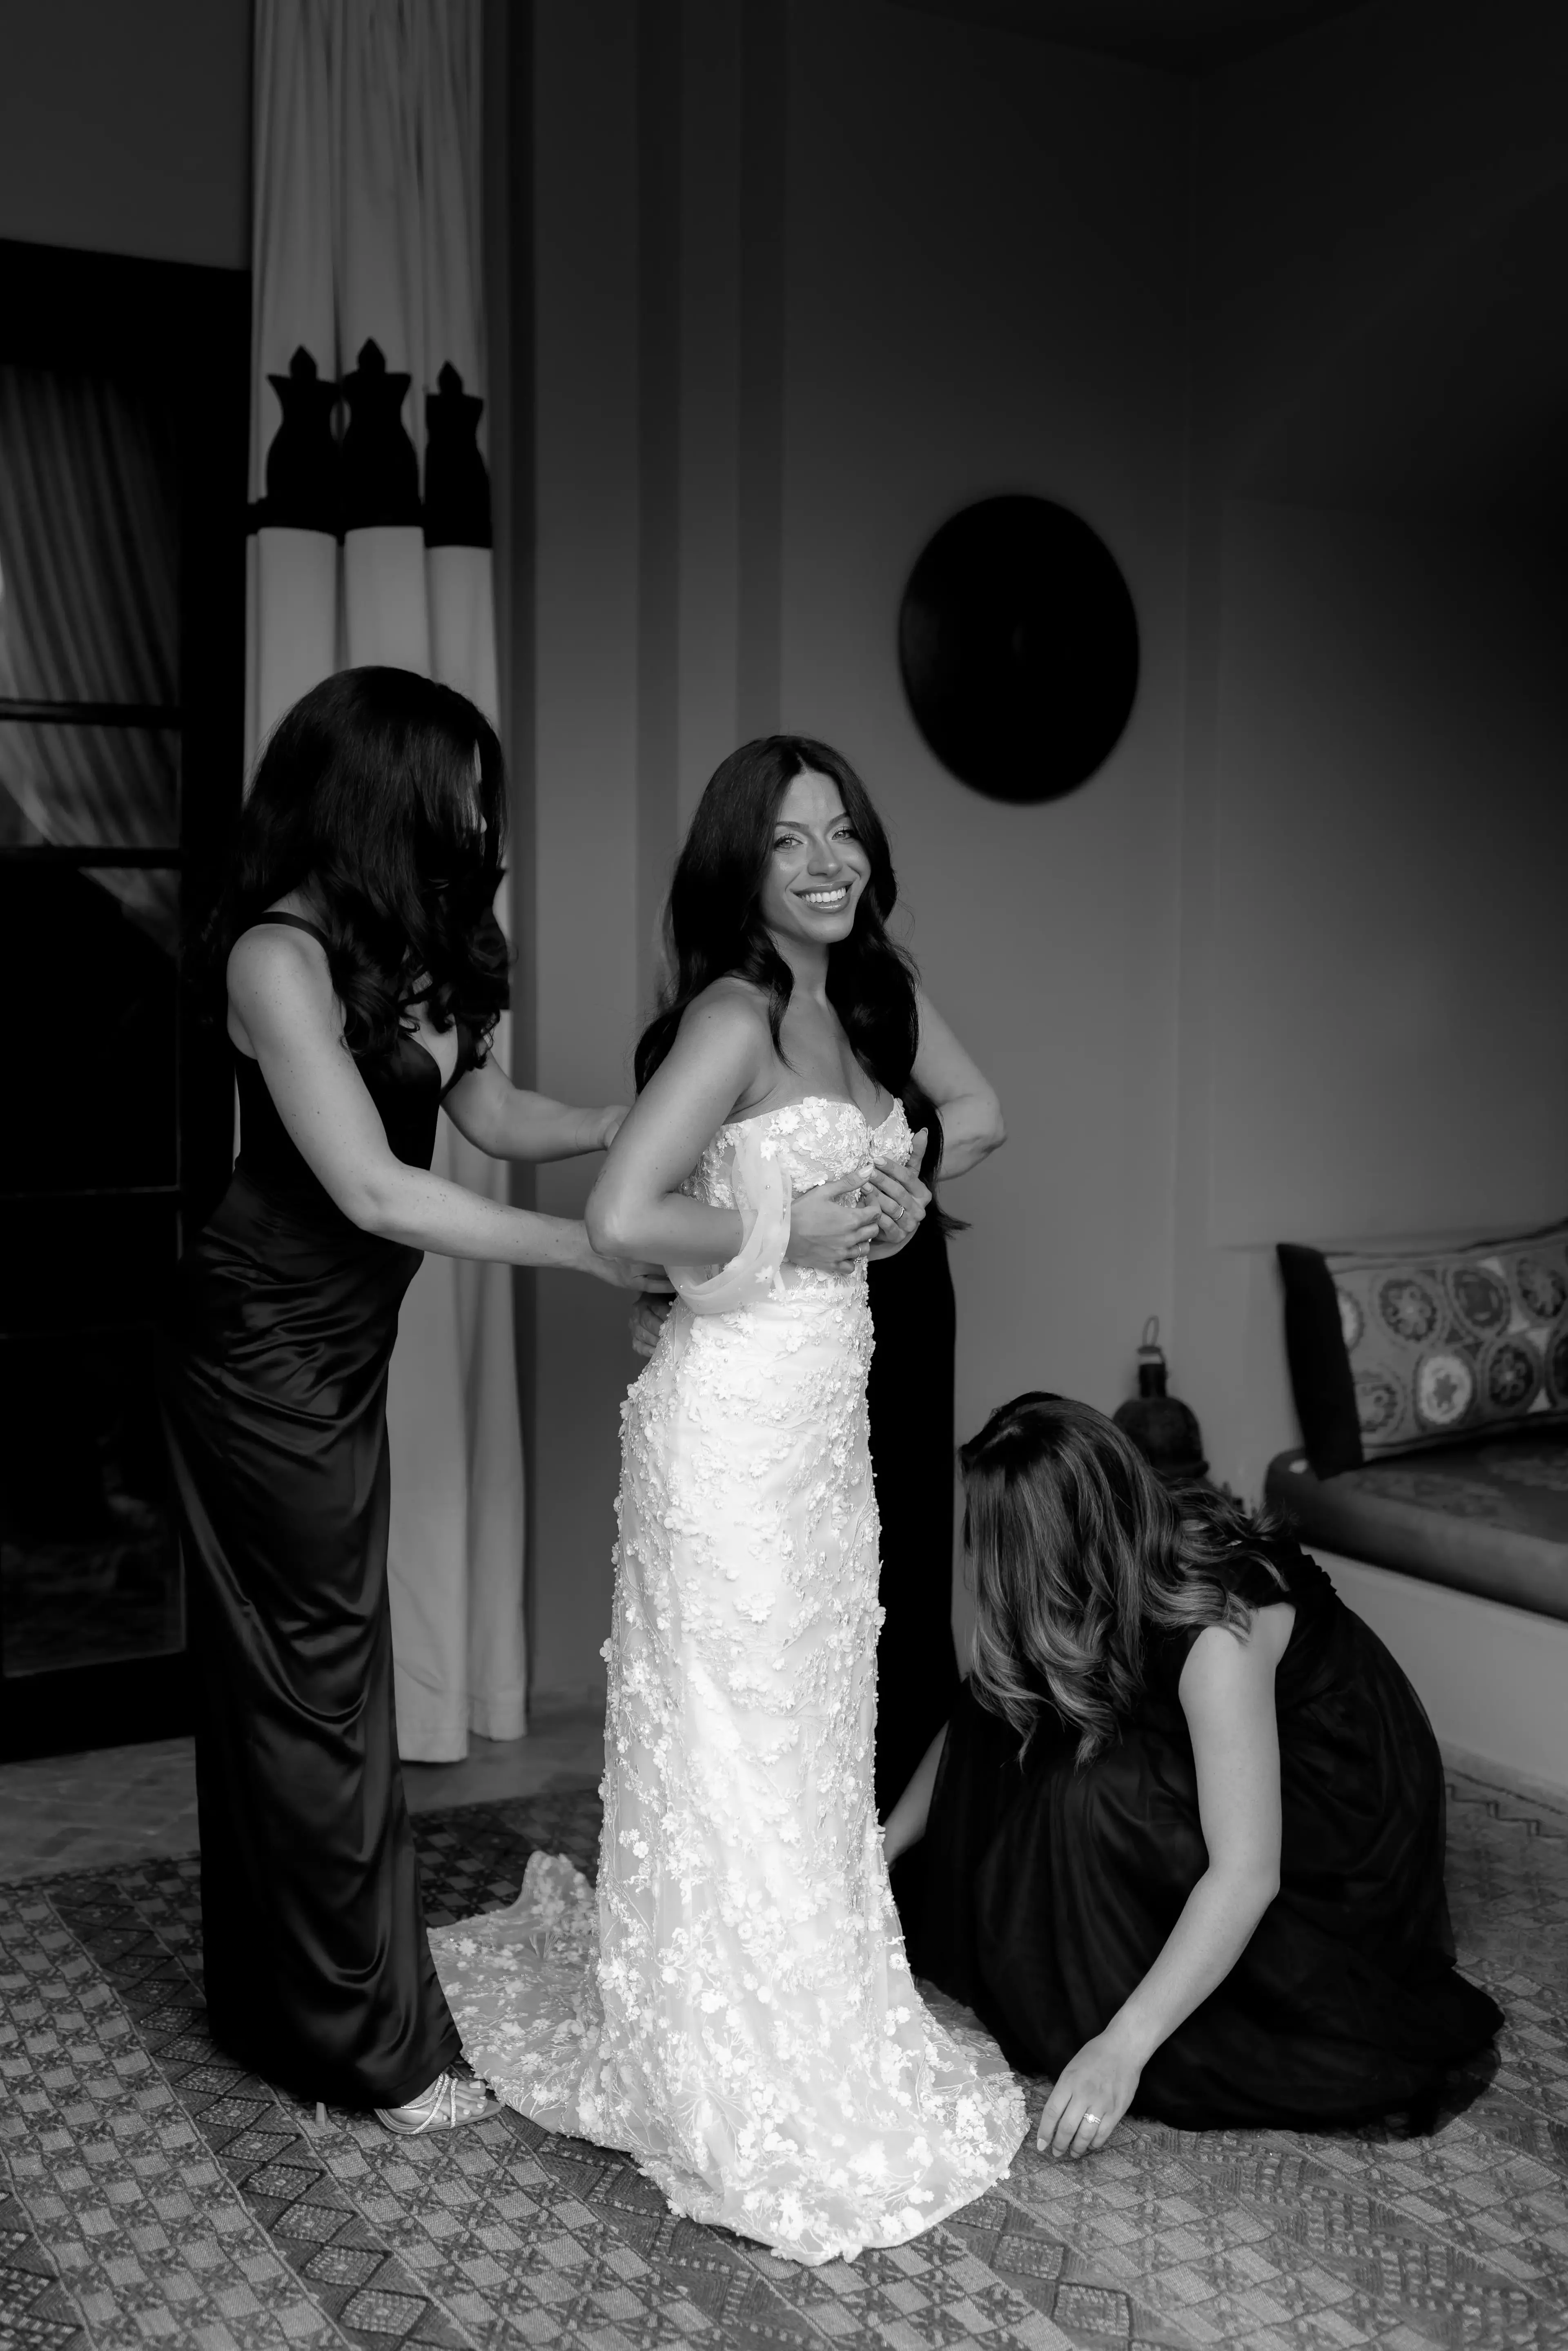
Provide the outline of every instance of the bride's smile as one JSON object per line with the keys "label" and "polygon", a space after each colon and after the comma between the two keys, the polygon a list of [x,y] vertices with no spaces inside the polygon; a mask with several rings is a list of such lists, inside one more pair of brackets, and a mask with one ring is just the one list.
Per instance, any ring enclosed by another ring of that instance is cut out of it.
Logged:
{"label": "bride's smile", "polygon": [[838,786],[828,777],[807,770],[794,777],[781,799],[774,822],[771,849],[757,901],[760,919],[787,959],[791,944],[821,951],[849,937],[854,927],[858,903],[871,872],[871,862],[845,807]]}

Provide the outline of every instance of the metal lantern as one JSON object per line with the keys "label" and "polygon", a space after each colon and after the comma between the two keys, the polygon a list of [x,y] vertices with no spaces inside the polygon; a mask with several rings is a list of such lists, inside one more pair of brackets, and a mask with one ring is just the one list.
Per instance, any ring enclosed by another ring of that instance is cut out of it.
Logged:
{"label": "metal lantern", "polygon": [[1158,1342],[1158,1318],[1149,1317],[1137,1352],[1138,1394],[1117,1407],[1113,1418],[1136,1446],[1162,1482],[1175,1485],[1204,1478],[1207,1470],[1198,1423],[1189,1406],[1167,1394],[1167,1364]]}

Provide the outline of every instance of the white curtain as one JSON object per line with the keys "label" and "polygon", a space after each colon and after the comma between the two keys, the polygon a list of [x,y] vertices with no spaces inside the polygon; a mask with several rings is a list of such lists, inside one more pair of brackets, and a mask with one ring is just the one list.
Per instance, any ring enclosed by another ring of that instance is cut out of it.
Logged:
{"label": "white curtain", "polygon": [[[480,294],[481,0],[256,0],[253,401],[247,716],[252,750],[298,695],[338,667],[389,663],[430,674],[468,695],[495,722],[497,692],[484,412],[485,357]],[[400,1747],[406,1759],[451,1760],[465,1754],[469,1732],[510,1739],[524,1731],[523,1491],[507,1270],[429,1256],[406,1299],[389,1392],[393,1479],[390,1570]],[[442,1118],[435,1171],[504,1198],[505,1170],[469,1147]],[[507,1024],[503,1020],[493,1049],[508,1062]]]}

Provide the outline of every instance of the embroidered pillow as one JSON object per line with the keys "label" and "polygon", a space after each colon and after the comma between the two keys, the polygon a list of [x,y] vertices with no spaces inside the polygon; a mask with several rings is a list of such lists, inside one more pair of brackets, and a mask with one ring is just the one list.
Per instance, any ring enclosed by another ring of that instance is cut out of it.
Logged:
{"label": "embroidered pillow", "polygon": [[1445,1250],[1322,1251],[1282,1243],[1278,1251],[1285,1289],[1286,1336],[1293,1391],[1312,1468],[1322,1478],[1379,1458],[1523,1423],[1537,1427],[1568,1423],[1568,1223],[1500,1242]]}

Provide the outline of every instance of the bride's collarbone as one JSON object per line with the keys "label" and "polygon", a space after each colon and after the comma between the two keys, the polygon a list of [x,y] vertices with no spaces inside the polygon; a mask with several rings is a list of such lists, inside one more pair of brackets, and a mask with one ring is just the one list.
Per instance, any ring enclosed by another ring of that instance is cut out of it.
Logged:
{"label": "bride's collarbone", "polygon": [[884,1097],[873,1074],[862,1064],[835,1014],[798,997],[785,1013],[779,1038],[780,1051],[734,1105],[726,1124],[738,1124],[805,1103],[841,1103],[854,1108],[873,1130],[892,1113],[893,1097]]}
{"label": "bride's collarbone", "polygon": [[778,1071],[775,1082],[764,1092],[755,1092],[736,1105],[727,1124],[740,1124],[808,1104],[854,1109],[872,1130],[885,1122],[894,1105],[892,1096],[884,1101],[875,1081],[859,1068],[852,1081],[843,1070],[822,1071],[800,1067]]}

